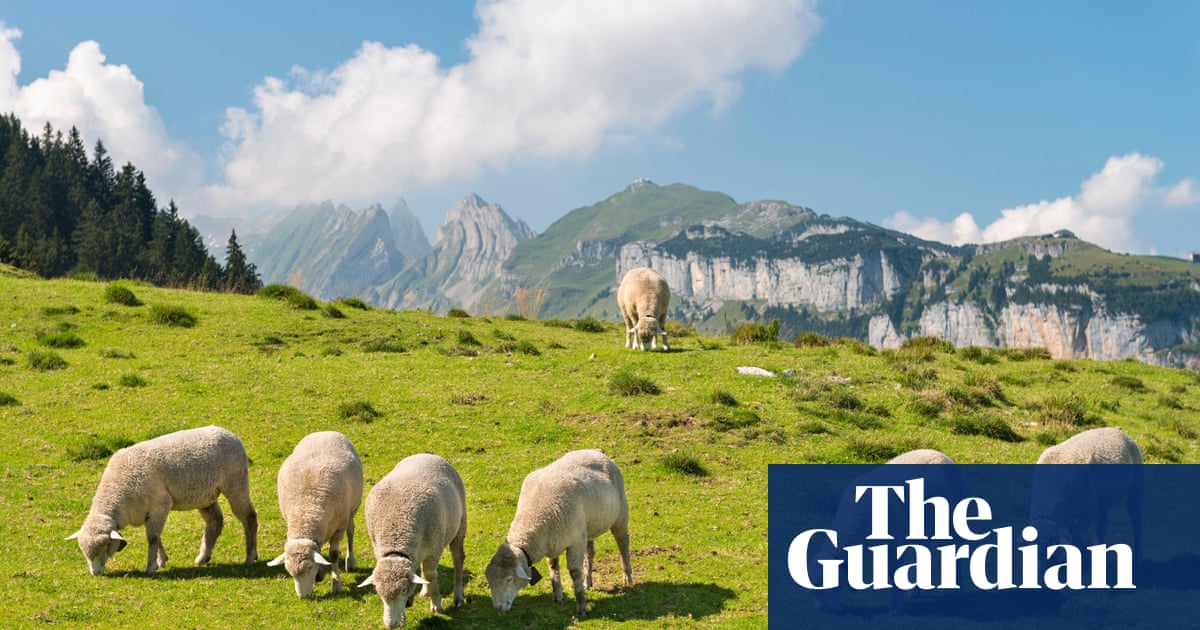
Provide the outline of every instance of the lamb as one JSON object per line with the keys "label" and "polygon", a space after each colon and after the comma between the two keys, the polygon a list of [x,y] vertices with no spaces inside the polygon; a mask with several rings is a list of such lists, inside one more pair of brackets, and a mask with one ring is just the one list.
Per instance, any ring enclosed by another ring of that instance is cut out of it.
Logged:
{"label": "lamb", "polygon": [[[1118,428],[1098,428],[1082,432],[1057,445],[1045,449],[1035,467],[1030,512],[1030,519],[1041,537],[1059,541],[1069,540],[1073,544],[1084,544],[1090,532],[1097,542],[1103,542],[1107,531],[1109,509],[1124,499],[1133,529],[1133,550],[1135,557],[1140,550],[1144,488],[1141,451],[1132,438]],[[1121,464],[1125,465],[1099,468],[1075,466],[1041,466],[1041,464]]]}
{"label": "lamb", "polygon": [[[301,440],[280,468],[277,479],[279,506],[288,528],[284,552],[269,562],[268,566],[284,565],[293,578],[296,592],[300,598],[313,599],[314,582],[322,576],[326,567],[332,566],[332,591],[339,594],[343,589],[338,563],[340,540],[344,533],[347,540],[346,571],[356,571],[354,551],[354,519],[362,499],[364,482],[362,463],[350,440],[336,430],[309,434]],[[329,559],[322,557],[320,549],[329,542]]]}
{"label": "lamb", "polygon": [[76,540],[88,563],[91,575],[102,575],[108,558],[123,549],[128,542],[118,532],[124,527],[145,525],[148,544],[147,574],[153,576],[168,560],[160,535],[171,510],[198,510],[207,523],[195,565],[207,564],[223,525],[223,516],[217,497],[223,493],[243,527],[246,550],[245,563],[256,561],[257,514],[249,497],[248,460],[241,439],[216,425],[168,434],[121,449],[112,456],[101,478],[88,515],[81,528],[66,539]]}
{"label": "lamb", "polygon": [[626,331],[626,347],[645,350],[648,342],[651,349],[655,349],[658,335],[662,336],[663,351],[669,350],[666,332],[663,327],[670,299],[670,290],[666,281],[657,271],[644,267],[633,269],[626,273],[619,286],[617,294],[618,307],[624,320]]}
{"label": "lamb", "polygon": [[565,550],[568,568],[572,579],[578,616],[587,613],[585,589],[591,586],[595,538],[607,530],[613,534],[621,554],[626,584],[632,583],[628,525],[628,505],[622,476],[616,464],[598,449],[569,452],[556,461],[527,475],[522,485],[514,518],[507,535],[488,565],[486,575],[495,608],[502,613],[509,611],[519,590],[528,584],[536,584],[541,578],[534,564],[544,557],[548,559],[554,601],[563,601],[562,585],[558,568],[559,555]]}
{"label": "lamb", "polygon": [[[448,544],[454,564],[454,605],[459,606],[465,601],[463,587],[464,542],[467,528],[465,487],[456,470],[443,458],[430,454],[416,454],[401,460],[389,474],[379,481],[368,494],[365,511],[366,521],[377,562],[372,574],[358,586],[374,585],[383,603],[383,623],[389,629],[406,624],[405,608],[413,603],[416,585],[422,585],[421,595],[431,597],[431,612],[443,613],[438,582],[438,561]],[[421,577],[414,572],[419,565]]]}

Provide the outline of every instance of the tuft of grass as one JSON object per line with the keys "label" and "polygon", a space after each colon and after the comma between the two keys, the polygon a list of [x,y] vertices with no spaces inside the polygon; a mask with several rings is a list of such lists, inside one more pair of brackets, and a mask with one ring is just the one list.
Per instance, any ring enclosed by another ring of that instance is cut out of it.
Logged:
{"label": "tuft of grass", "polygon": [[809,435],[832,434],[833,432],[827,425],[817,420],[806,420],[797,424],[796,431],[802,435]]}
{"label": "tuft of grass", "polygon": [[20,404],[18,399],[14,396],[6,392],[0,391],[0,407],[7,406],[14,406]]}
{"label": "tuft of grass", "polygon": [[1184,409],[1184,405],[1181,399],[1177,395],[1164,394],[1160,394],[1156,400],[1158,407],[1175,410],[1180,410]]}
{"label": "tuft of grass", "polygon": [[989,365],[999,363],[999,358],[995,352],[978,346],[968,346],[957,351],[957,354],[967,360],[983,365]]}
{"label": "tuft of grass", "polygon": [[1151,436],[1149,440],[1144,441],[1141,445],[1141,449],[1147,460],[1158,460],[1173,463],[1177,463],[1182,459],[1184,452],[1182,447],[1170,440],[1161,438],[1157,436]]}
{"label": "tuft of grass", "polygon": [[398,340],[383,338],[376,338],[378,339],[369,340],[362,343],[362,350],[367,353],[402,353],[407,351],[407,348]]}
{"label": "tuft of grass", "polygon": [[69,459],[75,462],[102,460],[106,459],[118,450],[133,445],[134,441],[122,435],[110,436],[89,435],[79,445],[66,448],[66,454]]}
{"label": "tuft of grass", "polygon": [[522,340],[516,344],[516,352],[522,354],[532,356],[537,356],[541,354],[537,347],[531,342],[527,340]]}
{"label": "tuft of grass", "polygon": [[672,319],[667,321],[664,325],[664,329],[669,336],[678,338],[692,336],[697,334],[695,327],[677,320]]}
{"label": "tuft of grass", "polygon": [[482,344],[471,332],[465,329],[460,329],[457,333],[458,343],[463,346],[481,346]]}
{"label": "tuft of grass", "polygon": [[947,340],[934,336],[918,336],[905,340],[901,345],[900,350],[901,352],[927,349],[933,352],[937,352],[947,354],[952,354],[955,350],[953,343]]}
{"label": "tuft of grass", "polygon": [[258,291],[258,297],[281,300],[294,308],[301,310],[317,310],[319,307],[316,300],[299,289],[283,284],[269,284]]}
{"label": "tuft of grass", "polygon": [[838,387],[830,390],[825,397],[826,404],[835,409],[846,410],[857,410],[862,409],[864,405],[858,397],[846,387]]}
{"label": "tuft of grass", "polygon": [[722,409],[712,420],[711,426],[717,431],[722,432],[753,426],[759,423],[761,420],[757,413],[747,409]]}
{"label": "tuft of grass", "polygon": [[323,356],[341,356],[344,354],[344,350],[340,347],[335,345],[327,345],[321,348],[320,355]]}
{"label": "tuft of grass", "polygon": [[44,332],[38,334],[36,338],[39,343],[45,346],[60,349],[72,349],[81,347],[86,345],[85,341],[81,338],[73,333],[67,332]]}
{"label": "tuft of grass", "polygon": [[798,335],[793,342],[794,347],[825,347],[830,345],[830,339],[822,334],[810,331]]}
{"label": "tuft of grass", "polygon": [[659,386],[650,379],[634,375],[630,371],[623,369],[614,374],[609,380],[608,389],[612,393],[624,396],[633,396],[645,394],[654,395],[661,393]]}
{"label": "tuft of grass", "polygon": [[1197,438],[1198,434],[1195,428],[1176,418],[1165,421],[1163,427],[1170,429],[1177,435],[1186,439],[1192,440]]}
{"label": "tuft of grass", "polygon": [[660,460],[661,467],[670,472],[688,476],[701,477],[707,477],[710,473],[700,460],[694,456],[689,454],[677,451],[669,454]]}
{"label": "tuft of grass", "polygon": [[709,396],[709,401],[715,404],[730,407],[736,407],[739,403],[733,395],[723,390],[718,390],[713,392]]}
{"label": "tuft of grass", "polygon": [[527,321],[526,317],[522,315],[513,313],[515,314],[509,314],[504,317],[508,321]]}
{"label": "tuft of grass", "polygon": [[157,324],[176,327],[189,328],[193,327],[197,322],[197,317],[181,305],[170,306],[156,305],[150,308],[150,320]]}
{"label": "tuft of grass", "polygon": [[453,394],[450,399],[452,404],[470,406],[486,400],[486,396],[481,392],[469,392],[471,393]]}
{"label": "tuft of grass", "polygon": [[471,318],[471,316],[465,309],[459,308],[451,308],[446,315],[447,318]]}
{"label": "tuft of grass", "polygon": [[382,416],[373,406],[370,402],[364,401],[354,401],[340,404],[337,409],[337,414],[341,419],[361,423],[369,423]]}
{"label": "tuft of grass", "polygon": [[846,450],[853,459],[867,463],[881,463],[891,459],[900,454],[921,447],[915,441],[908,439],[897,439],[893,436],[857,435],[846,444]]}
{"label": "tuft of grass", "polygon": [[77,314],[81,311],[78,307],[71,305],[62,305],[60,306],[46,306],[41,309],[42,313],[47,316],[53,316],[64,315]]}
{"label": "tuft of grass", "polygon": [[336,301],[336,303],[341,304],[347,307],[365,311],[369,310],[370,307],[361,299],[354,297],[339,297]]}
{"label": "tuft of grass", "polygon": [[51,351],[32,350],[27,353],[27,365],[34,370],[43,371],[48,371],[64,369],[68,366],[68,362],[55,352]]}
{"label": "tuft of grass", "polygon": [[731,335],[731,339],[733,343],[741,345],[749,345],[753,344],[777,341],[778,337],[779,323],[779,319],[773,319],[770,325],[765,325],[759,322],[746,322],[738,326]]}
{"label": "tuft of grass", "polygon": [[1145,383],[1140,379],[1135,377],[1124,375],[1118,375],[1111,378],[1109,383],[1115,387],[1136,393],[1141,393],[1147,390]]}
{"label": "tuft of grass", "polygon": [[116,304],[133,307],[142,305],[142,303],[128,287],[120,283],[110,283],[106,288],[104,294],[104,298],[106,302]]}
{"label": "tuft of grass", "polygon": [[491,333],[492,337],[498,340],[505,341],[515,341],[515,337],[511,334],[496,327]]}
{"label": "tuft of grass", "polygon": [[1028,347],[1026,348],[1009,348],[1002,351],[1003,356],[1009,360],[1016,362],[1042,360],[1050,360],[1051,356],[1049,350],[1044,347]]}
{"label": "tuft of grass", "polygon": [[1021,442],[1025,439],[1020,435],[1002,418],[992,415],[967,415],[950,418],[949,423],[951,432],[957,435],[970,435],[981,436],[1008,442]]}
{"label": "tuft of grass", "polygon": [[99,351],[99,356],[103,358],[116,359],[131,359],[136,358],[133,352],[125,350],[112,348],[106,348]]}
{"label": "tuft of grass", "polygon": [[897,381],[903,386],[915,391],[923,390],[938,380],[937,368],[919,365],[910,361],[896,361],[893,366],[897,373]]}
{"label": "tuft of grass", "polygon": [[586,317],[573,321],[573,328],[579,332],[597,333],[605,332],[606,328],[604,323],[592,317]]}
{"label": "tuft of grass", "polygon": [[1071,395],[1051,394],[1033,405],[1037,420],[1044,425],[1055,425],[1074,428],[1096,423],[1087,414],[1087,406],[1081,398]]}
{"label": "tuft of grass", "polygon": [[332,304],[328,304],[321,307],[322,313],[327,317],[334,319],[342,319],[346,318],[345,313]]}
{"label": "tuft of grass", "polygon": [[126,374],[118,377],[118,383],[120,386],[134,388],[147,386],[148,382],[143,378],[136,374]]}

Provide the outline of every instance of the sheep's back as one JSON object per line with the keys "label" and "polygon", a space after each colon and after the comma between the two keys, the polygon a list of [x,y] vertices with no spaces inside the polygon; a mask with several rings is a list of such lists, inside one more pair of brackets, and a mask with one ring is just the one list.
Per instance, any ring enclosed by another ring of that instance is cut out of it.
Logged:
{"label": "sheep's back", "polygon": [[101,493],[106,489],[145,496],[165,491],[170,494],[174,510],[196,509],[210,505],[216,501],[219,493],[232,484],[246,483],[248,472],[248,462],[242,442],[232,433],[219,427],[209,427],[180,431],[141,442],[119,450],[110,460],[101,480]]}
{"label": "sheep's back", "polygon": [[635,314],[639,317],[651,316],[661,320],[665,317],[670,295],[669,287],[661,275],[651,269],[642,267],[630,270],[624,277],[618,288],[618,305],[623,313]]}
{"label": "sheep's back", "polygon": [[456,535],[465,516],[465,488],[459,475],[447,461],[435,455],[421,454],[408,457],[400,462],[372,488],[367,497],[365,515],[368,529],[377,557],[392,551],[403,551],[415,560],[431,554],[439,555]]}
{"label": "sheep's back", "polygon": [[[363,473],[361,460],[350,441],[341,433],[330,431],[311,434],[302,439],[281,466],[277,480],[277,492],[281,511],[289,527],[289,536],[294,528],[309,528],[320,525],[330,531],[353,516],[361,503],[363,490]],[[303,535],[314,536],[323,541],[333,531],[315,532],[305,531]]]}
{"label": "sheep's back", "polygon": [[598,449],[571,452],[547,466],[529,473],[523,482],[513,523],[514,539],[531,538],[544,532],[559,543],[576,537],[579,523],[585,523],[589,539],[593,538],[610,529],[619,519],[627,517],[628,508],[621,473],[614,463]]}

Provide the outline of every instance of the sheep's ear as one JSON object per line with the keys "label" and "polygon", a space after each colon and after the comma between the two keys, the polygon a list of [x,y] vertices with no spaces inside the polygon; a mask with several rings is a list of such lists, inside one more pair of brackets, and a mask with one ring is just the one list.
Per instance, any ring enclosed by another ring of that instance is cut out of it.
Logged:
{"label": "sheep's ear", "polygon": [[[516,577],[528,581],[532,580],[531,576],[518,564],[514,569]],[[531,567],[531,569],[536,570]]]}
{"label": "sheep's ear", "polygon": [[83,530],[79,530],[65,538],[64,540],[74,540],[78,538],[81,534]]}
{"label": "sheep's ear", "polygon": [[331,563],[326,559],[318,552],[314,550],[313,555],[313,560],[316,564],[326,566],[330,566]]}
{"label": "sheep's ear", "polygon": [[374,574],[372,573],[363,581],[357,585],[357,588],[361,588],[372,585],[374,584],[373,580]]}
{"label": "sheep's ear", "polygon": [[530,571],[532,575],[532,579],[530,581],[530,585],[536,585],[542,578],[541,574],[540,574],[535,566],[531,566]]}
{"label": "sheep's ear", "polygon": [[423,585],[430,584],[427,580],[413,572],[410,577],[413,583]]}
{"label": "sheep's ear", "polygon": [[122,541],[126,540],[115,530],[110,531],[110,538],[114,540],[118,540]]}
{"label": "sheep's ear", "polygon": [[267,563],[267,566],[273,567],[278,566],[284,563],[286,555],[286,552],[281,554]]}

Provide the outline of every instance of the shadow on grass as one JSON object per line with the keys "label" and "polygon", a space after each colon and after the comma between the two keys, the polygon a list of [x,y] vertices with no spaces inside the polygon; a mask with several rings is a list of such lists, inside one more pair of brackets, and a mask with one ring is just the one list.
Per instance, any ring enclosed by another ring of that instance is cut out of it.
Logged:
{"label": "shadow on grass", "polygon": [[600,617],[617,621],[634,620],[653,620],[668,616],[699,619],[716,614],[722,611],[726,603],[736,597],[734,591],[716,584],[700,583],[636,582],[630,586],[622,586],[610,591],[615,597],[598,602],[589,602],[589,617]]}

